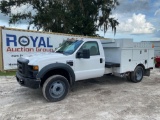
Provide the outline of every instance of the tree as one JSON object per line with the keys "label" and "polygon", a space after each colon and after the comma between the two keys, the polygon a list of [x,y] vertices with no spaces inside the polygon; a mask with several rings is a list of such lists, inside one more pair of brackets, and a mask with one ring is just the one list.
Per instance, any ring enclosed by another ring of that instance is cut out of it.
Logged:
{"label": "tree", "polygon": [[[6,14],[4,15],[10,15],[9,24],[15,24],[23,20],[24,21],[28,22],[28,30],[30,27],[30,25],[32,25],[39,30],[41,29],[45,31],[58,32],[74,34],[87,35],[96,35],[95,33],[99,28],[103,28],[105,33],[110,26],[114,32],[115,34],[116,30],[116,26],[120,23],[112,17],[110,17],[111,13],[112,10],[116,8],[116,6],[120,3],[116,0],[13,0],[5,1],[7,0],[2,0],[0,3],[0,9],[1,13]],[[27,6],[33,9],[29,11],[27,11],[27,10],[23,12],[12,12],[12,9],[16,7],[16,9],[21,7],[23,6]]]}

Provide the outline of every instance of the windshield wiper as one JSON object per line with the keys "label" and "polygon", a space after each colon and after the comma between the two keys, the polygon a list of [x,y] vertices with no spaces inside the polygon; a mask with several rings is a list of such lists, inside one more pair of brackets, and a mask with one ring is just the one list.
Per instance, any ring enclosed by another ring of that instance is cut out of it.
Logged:
{"label": "windshield wiper", "polygon": [[63,51],[56,51],[56,53],[63,53]]}

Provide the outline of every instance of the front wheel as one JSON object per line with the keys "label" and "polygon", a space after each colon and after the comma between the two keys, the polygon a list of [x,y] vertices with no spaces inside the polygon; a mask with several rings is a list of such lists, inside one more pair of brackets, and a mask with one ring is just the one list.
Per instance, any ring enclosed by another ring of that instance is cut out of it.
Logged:
{"label": "front wheel", "polygon": [[134,72],[131,73],[130,79],[131,81],[136,83],[141,81],[143,79],[144,71],[142,67],[141,66],[137,66],[134,71]]}
{"label": "front wheel", "polygon": [[59,101],[65,98],[65,97],[68,93],[69,89],[69,85],[68,80],[64,77],[60,75],[54,75],[50,77],[45,81],[45,82],[42,89],[43,95],[48,101],[55,102]]}

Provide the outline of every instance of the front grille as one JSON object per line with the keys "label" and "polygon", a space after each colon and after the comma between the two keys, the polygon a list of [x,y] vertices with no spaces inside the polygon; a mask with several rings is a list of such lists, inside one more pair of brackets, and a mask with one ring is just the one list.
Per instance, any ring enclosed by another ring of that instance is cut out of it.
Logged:
{"label": "front grille", "polygon": [[17,69],[20,74],[25,77],[26,76],[27,77],[28,66],[29,60],[23,58],[19,58],[17,61]]}
{"label": "front grille", "polygon": [[23,74],[23,69],[22,66],[23,68],[23,63],[19,61],[17,61],[17,68],[20,73]]}
{"label": "front grille", "polygon": [[39,71],[33,71],[32,67],[34,67],[29,65],[28,66],[29,60],[23,58],[19,58],[17,61],[17,68],[18,72],[22,75],[21,76],[29,78],[35,78],[38,72]]}

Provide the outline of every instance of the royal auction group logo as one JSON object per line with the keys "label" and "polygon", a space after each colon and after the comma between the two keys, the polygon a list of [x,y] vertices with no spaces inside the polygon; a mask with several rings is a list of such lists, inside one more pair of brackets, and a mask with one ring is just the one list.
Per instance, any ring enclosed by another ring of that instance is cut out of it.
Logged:
{"label": "royal auction group logo", "polygon": [[9,52],[53,52],[53,45],[51,43],[50,37],[41,37],[35,36],[37,37],[33,36],[19,36],[12,34],[6,34],[6,45],[7,47],[6,51]]}
{"label": "royal auction group logo", "polygon": [[25,36],[20,36],[22,37],[19,37],[18,41],[21,46],[27,46],[31,43],[30,42],[29,38]]}

